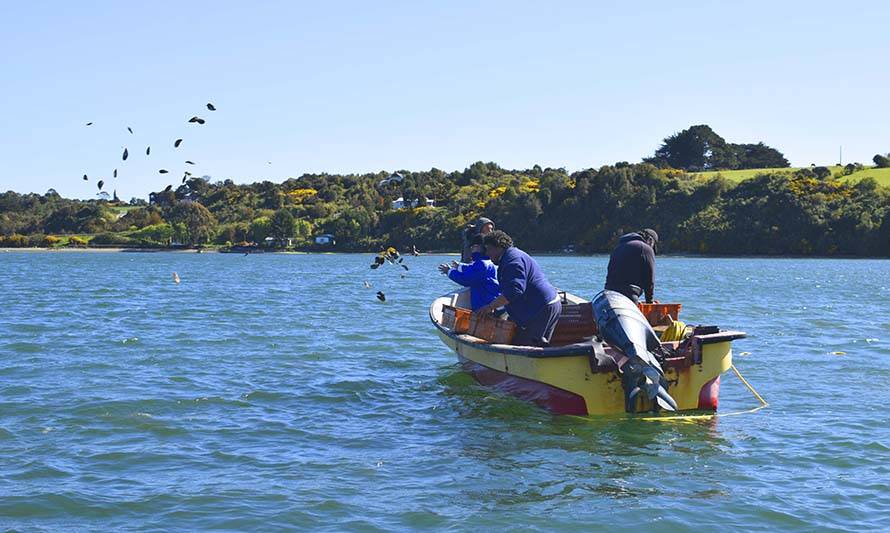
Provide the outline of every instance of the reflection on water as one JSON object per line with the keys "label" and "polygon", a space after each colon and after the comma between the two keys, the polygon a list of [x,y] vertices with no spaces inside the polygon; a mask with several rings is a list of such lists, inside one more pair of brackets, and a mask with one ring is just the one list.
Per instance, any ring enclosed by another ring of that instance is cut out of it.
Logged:
{"label": "reflection on water", "polygon": [[[470,376],[455,366],[441,369],[443,375],[439,379],[452,406],[466,419],[472,419],[478,424],[456,432],[458,454],[497,476],[511,476],[521,473],[512,483],[486,489],[475,487],[462,492],[465,502],[476,502],[487,508],[549,502],[563,502],[598,497],[613,499],[653,497],[697,497],[718,498],[727,494],[727,490],[711,486],[681,491],[669,488],[662,478],[681,479],[690,475],[680,467],[690,461],[709,464],[718,462],[732,445],[719,433],[719,418],[684,421],[643,422],[640,416],[573,417],[552,415],[525,402],[506,396],[494,394],[477,384]],[[719,475],[709,481],[719,484]]]}

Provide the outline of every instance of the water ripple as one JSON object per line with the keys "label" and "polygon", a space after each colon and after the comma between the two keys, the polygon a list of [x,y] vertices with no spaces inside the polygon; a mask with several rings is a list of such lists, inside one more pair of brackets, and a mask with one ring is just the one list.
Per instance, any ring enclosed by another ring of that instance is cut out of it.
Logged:
{"label": "water ripple", "polygon": [[[555,417],[532,405],[486,390],[461,371],[429,326],[426,308],[431,297],[452,288],[434,268],[444,257],[412,257],[408,279],[391,269],[368,270],[368,255],[72,254],[0,253],[5,306],[0,318],[0,458],[0,527],[18,529],[266,530],[270,529],[375,530],[436,529],[531,530],[624,528],[798,530],[888,530],[890,521],[890,440],[882,385],[890,380],[890,331],[889,262],[851,260],[659,258],[659,299],[683,302],[683,319],[749,331],[749,338],[738,343],[736,363],[772,406],[756,414],[690,423],[645,423],[623,417]],[[541,262],[559,287],[590,298],[601,285],[607,257],[542,257]],[[730,375],[721,388],[721,411],[742,410],[757,404]],[[379,289],[388,294],[385,304],[373,297]],[[170,283],[172,271],[180,273],[182,284]]]}

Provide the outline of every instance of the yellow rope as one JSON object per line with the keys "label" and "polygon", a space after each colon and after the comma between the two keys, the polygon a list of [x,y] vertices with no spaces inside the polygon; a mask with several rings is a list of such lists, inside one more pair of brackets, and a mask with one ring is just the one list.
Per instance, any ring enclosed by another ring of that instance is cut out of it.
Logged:
{"label": "yellow rope", "polygon": [[672,319],[670,324],[661,335],[660,340],[661,342],[682,341],[686,336],[687,325],[681,321],[673,321]]}
{"label": "yellow rope", "polygon": [[754,408],[746,410],[727,413],[717,413],[701,415],[683,415],[656,417],[643,417],[638,419],[646,421],[675,421],[677,420],[688,421],[708,419],[752,413],[760,410],[770,405],[763,398],[741,374],[735,366],[731,364],[731,368],[740,380],[761,404]]}
{"label": "yellow rope", "polygon": [[740,380],[749,390],[761,403],[761,408],[770,405],[764,399],[753,387],[741,374],[736,367],[732,363],[731,368]]}

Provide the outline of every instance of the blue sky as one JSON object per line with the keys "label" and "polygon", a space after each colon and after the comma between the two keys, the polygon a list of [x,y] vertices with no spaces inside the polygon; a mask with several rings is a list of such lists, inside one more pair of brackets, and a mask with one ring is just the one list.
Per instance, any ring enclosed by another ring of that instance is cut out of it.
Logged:
{"label": "blue sky", "polygon": [[[0,107],[0,189],[42,193],[52,187],[65,196],[93,197],[99,178],[126,200],[179,181],[188,158],[198,163],[191,172],[234,181],[281,180],[307,172],[355,173],[393,170],[462,169],[477,160],[494,161],[507,168],[526,168],[536,164],[574,170],[649,156],[664,137],[693,124],[707,123],[730,142],[764,142],[783,151],[794,165],[834,163],[843,144],[844,160],[868,163],[876,152],[890,152],[890,112],[888,102],[890,42],[886,30],[890,4],[879,2],[642,2],[634,3],[560,2],[551,7],[542,2],[331,2],[5,2],[0,19]],[[207,118],[204,127],[185,122],[194,114]],[[132,154],[126,163],[119,159],[124,146]],[[215,113],[203,108],[209,100],[219,108]],[[185,140],[178,151],[171,144],[179,137]]]}

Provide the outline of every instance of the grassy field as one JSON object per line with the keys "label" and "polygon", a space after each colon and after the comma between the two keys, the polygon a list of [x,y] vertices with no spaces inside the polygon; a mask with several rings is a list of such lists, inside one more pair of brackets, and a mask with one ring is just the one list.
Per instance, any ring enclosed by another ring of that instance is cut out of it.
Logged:
{"label": "grassy field", "polygon": [[[873,177],[880,184],[884,186],[890,187],[890,168],[881,168],[867,167],[848,176],[841,176],[843,167],[837,166],[828,166],[834,176],[838,176],[845,180],[857,181],[866,177]],[[791,172],[797,170],[797,168],[775,168],[771,169],[751,169],[741,170],[704,172],[694,173],[693,175],[705,178],[720,175],[731,181],[737,182],[754,177],[759,174],[771,172]]]}
{"label": "grassy field", "polygon": [[138,206],[124,205],[113,205],[108,207],[119,216],[121,216],[134,209],[138,209]]}

